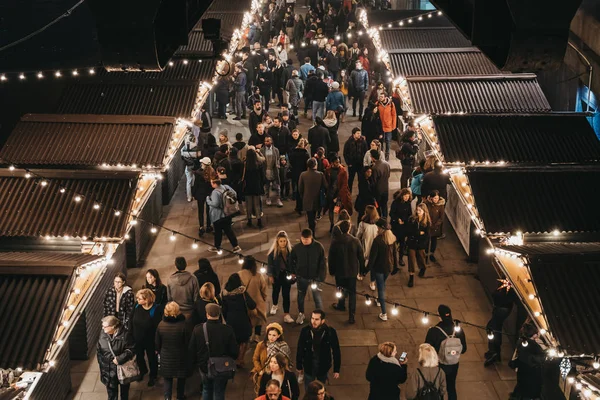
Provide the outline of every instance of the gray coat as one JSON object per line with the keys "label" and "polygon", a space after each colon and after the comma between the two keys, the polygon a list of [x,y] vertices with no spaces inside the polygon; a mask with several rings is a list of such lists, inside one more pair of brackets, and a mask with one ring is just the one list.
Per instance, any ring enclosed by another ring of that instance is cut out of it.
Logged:
{"label": "gray coat", "polygon": [[291,78],[287,81],[285,89],[289,94],[289,101],[293,107],[297,107],[300,101],[302,95],[304,91],[304,84],[300,78],[296,76],[296,77]]}
{"label": "gray coat", "polygon": [[298,184],[298,189],[300,196],[302,196],[304,211],[317,211],[320,207],[320,189],[327,189],[327,183],[323,173],[312,169],[310,169],[301,173]]}
{"label": "gray coat", "polygon": [[[271,166],[274,175],[273,178],[274,183],[278,185],[280,184],[279,171],[279,162],[280,152],[274,145],[271,147],[273,152],[272,161],[273,165]],[[262,167],[266,177],[267,175],[267,163],[266,150],[266,146],[262,146],[260,150],[260,155],[264,158],[264,162],[262,162]]]}
{"label": "gray coat", "polygon": [[194,275],[187,271],[177,271],[169,277],[167,284],[167,292],[168,300],[176,302],[179,305],[182,312],[192,311],[199,296],[199,290],[197,278]]}
{"label": "gray coat", "polygon": [[389,163],[384,160],[380,160],[373,163],[373,174],[375,178],[377,195],[381,195],[389,191],[390,167]]}

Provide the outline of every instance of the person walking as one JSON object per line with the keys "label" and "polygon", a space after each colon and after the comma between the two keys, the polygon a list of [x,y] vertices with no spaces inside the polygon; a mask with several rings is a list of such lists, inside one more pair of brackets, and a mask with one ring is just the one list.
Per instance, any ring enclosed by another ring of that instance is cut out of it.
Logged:
{"label": "person walking", "polygon": [[284,341],[283,334],[283,329],[281,325],[275,322],[273,322],[266,327],[265,339],[258,342],[253,355],[253,363],[254,367],[252,371],[257,374],[259,379],[268,367],[268,364],[271,359],[278,354],[281,354],[286,360],[287,365],[291,364],[291,359],[292,361],[290,346]]}
{"label": "person walking", "polygon": [[391,147],[392,133],[397,128],[397,120],[398,118],[394,104],[390,98],[384,92],[378,95],[377,109],[382,126],[384,147],[385,149],[385,157],[386,161],[389,161],[389,156]]}
{"label": "person walking", "polygon": [[324,174],[317,170],[317,160],[311,157],[307,162],[307,170],[301,173],[298,182],[298,189],[299,195],[302,199],[302,206],[307,216],[309,229],[311,230],[311,237],[316,234],[316,213],[321,209],[320,200],[320,196],[321,190],[327,189],[327,183]]}
{"label": "person walking", "polygon": [[359,240],[349,234],[351,225],[349,221],[342,221],[339,225],[341,234],[332,240],[328,255],[329,265],[329,274],[335,277],[336,285],[341,294],[337,303],[332,304],[333,308],[338,311],[346,311],[345,302],[346,297],[349,297],[349,324],[355,324],[356,300],[356,276],[365,269],[365,262],[363,250]]}
{"label": "person walking", "polygon": [[323,120],[323,126],[328,130],[329,136],[330,141],[327,148],[329,154],[333,154],[337,155],[339,151],[339,139],[338,134],[339,124],[339,120],[336,115],[335,111],[331,110],[327,110],[326,116]]}
{"label": "person walking", "polygon": [[339,82],[334,81],[331,85],[331,90],[326,98],[326,111],[332,111],[336,113],[341,112],[344,108],[345,104],[344,103],[344,96],[340,90]]}
{"label": "person walking", "polygon": [[542,390],[544,383],[544,363],[546,359],[545,352],[536,340],[539,336],[539,332],[536,326],[531,322],[527,322],[522,328],[520,332],[521,338],[517,347],[515,356],[509,363],[509,367],[517,370],[517,381],[512,393],[510,395],[510,400],[538,400],[542,398]]}
{"label": "person walking", "polygon": [[425,202],[427,206],[431,220],[430,237],[430,242],[427,256],[433,262],[437,261],[434,255],[437,248],[437,239],[443,235],[443,224],[445,213],[444,214],[445,206],[445,199],[440,196],[438,190],[433,190],[428,196]]}
{"label": "person walking", "polygon": [[193,168],[201,154],[201,150],[198,144],[199,140],[199,128],[192,124],[191,125],[191,129],[186,134],[184,138],[184,144],[182,147],[180,152],[182,160],[185,165],[186,187],[186,197],[188,202],[192,202],[192,192],[194,181],[194,177]]}
{"label": "person walking", "polygon": [[412,179],[410,185],[410,189],[412,193],[414,198],[416,198],[416,204],[420,204],[422,200],[422,190],[421,192],[422,184],[422,179],[423,179],[426,160],[423,159],[419,161],[419,165],[412,173]]}
{"label": "person walking", "polygon": [[264,110],[267,114],[269,112],[271,95],[271,91],[274,84],[274,78],[273,74],[267,67],[266,60],[260,63],[258,72],[256,75],[256,86],[260,89],[260,93],[264,96],[265,100]]}
{"label": "person walking", "polygon": [[168,300],[176,302],[179,306],[182,313],[185,317],[190,333],[194,326],[193,315],[194,306],[199,297],[199,287],[198,282],[195,276],[186,270],[187,266],[186,258],[182,257],[177,257],[175,260],[175,264],[177,271],[169,277],[167,285],[167,292]]}
{"label": "person walking", "polygon": [[415,370],[411,372],[406,395],[407,400],[417,400],[423,398],[423,395],[427,393],[432,398],[444,399],[447,392],[446,387],[446,378],[444,370],[439,367],[438,356],[434,348],[430,344],[424,343],[419,346],[418,355],[418,366]]}
{"label": "person walking", "polygon": [[321,147],[325,148],[325,154],[327,154],[327,149],[331,142],[329,131],[325,126],[322,117],[317,116],[315,120],[315,125],[308,130],[308,141],[310,144],[312,154],[316,153],[317,149]]}
{"label": "person walking", "polygon": [[151,290],[155,296],[155,304],[164,306],[168,302],[167,295],[167,291],[166,287],[162,282],[159,274],[156,269],[149,269],[145,276],[146,280],[142,288]]}
{"label": "person walking", "polygon": [[[260,149],[261,155],[266,160],[262,163],[263,173],[265,177],[264,192],[267,206],[271,206],[273,197],[278,208],[284,207],[279,194],[280,192],[280,185],[281,185],[279,173],[279,161],[280,153],[278,148],[273,145],[273,140],[269,135],[265,139],[265,146]],[[288,132],[287,128],[283,128]]]}
{"label": "person walking", "polygon": [[247,227],[252,228],[252,218],[257,219],[257,224],[258,228],[262,228],[262,203],[261,198],[264,193],[264,183],[263,170],[261,164],[263,158],[260,151],[256,150],[254,146],[249,146],[244,163],[244,168],[242,181],[243,183],[243,194],[246,200]]}
{"label": "person walking", "polygon": [[229,278],[225,285],[222,296],[223,315],[226,321],[227,325],[231,326],[235,334],[235,339],[239,349],[236,353],[237,358],[236,363],[239,367],[244,367],[244,359],[250,337],[252,336],[252,325],[250,315],[256,308],[256,302],[246,292],[246,288],[242,283],[238,273],[234,273]]}
{"label": "person walking", "polygon": [[391,271],[394,264],[394,247],[396,238],[389,229],[386,221],[380,218],[376,221],[377,231],[377,235],[373,242],[369,253],[367,269],[370,273],[371,282],[375,282],[378,294],[378,302],[381,307],[381,313],[379,317],[382,321],[387,321],[386,305],[385,298],[386,281]]}
{"label": "person walking", "polygon": [[212,252],[217,252],[221,247],[223,232],[227,236],[233,248],[232,252],[236,253],[241,252],[241,248],[239,247],[237,238],[232,228],[232,215],[226,215],[224,211],[225,207],[224,200],[223,201],[225,191],[229,191],[235,193],[231,187],[222,184],[220,179],[211,179],[211,184],[213,191],[206,201],[210,208],[211,221],[213,221],[214,231],[214,246],[207,249]]}
{"label": "person walking", "polygon": [[164,379],[164,395],[165,399],[171,399],[173,388],[173,381],[177,378],[176,399],[185,399],[185,387],[186,379],[192,374],[188,367],[188,356],[187,358],[190,336],[190,332],[186,327],[185,317],[180,311],[179,305],[175,302],[169,302],[164,309],[164,315],[156,330],[155,341],[156,351],[160,356],[160,368],[159,373]]}
{"label": "person walking", "polygon": [[329,89],[328,85],[325,81],[322,71],[317,72],[318,79],[314,82],[314,86],[312,89],[312,116],[313,122],[314,124],[317,117],[323,118],[325,113],[326,98],[329,93]]}
{"label": "person walking", "polygon": [[[211,232],[212,230],[209,208],[206,204],[206,198],[211,194],[212,190],[210,183],[211,179],[217,175],[211,164],[211,159],[208,157],[203,157],[199,163],[199,167],[194,170],[195,177],[193,189],[193,196],[197,202],[198,221],[199,227],[198,233],[201,238],[205,232]],[[206,226],[205,223],[205,209],[206,211]]]}
{"label": "person walking", "polygon": [[325,177],[327,182],[326,207],[328,210],[330,225],[329,233],[332,233],[334,222],[334,215],[336,208],[338,209],[337,213],[343,209],[352,215],[352,203],[350,191],[348,185],[348,175],[345,167],[341,164],[339,155],[331,155],[329,159],[330,164],[325,171]]}
{"label": "person walking", "polygon": [[290,293],[293,282],[291,278],[290,263],[290,255],[292,248],[287,233],[279,230],[268,253],[268,267],[267,272],[269,280],[272,285],[272,305],[269,315],[275,315],[278,310],[279,294],[281,293],[283,300],[284,322],[289,323],[295,322],[290,315]]}
{"label": "person walking", "polygon": [[246,293],[254,300],[256,307],[254,311],[249,314],[254,331],[254,336],[253,341],[258,342],[261,334],[262,326],[266,324],[267,318],[267,283],[263,275],[263,274],[258,273],[258,267],[255,259],[251,256],[246,256],[243,260],[242,269],[238,273],[241,279],[242,285],[246,287]]}
{"label": "person walking", "polygon": [[315,304],[316,309],[322,309],[322,301],[318,283],[324,281],[326,276],[325,259],[325,252],[322,244],[314,239],[311,229],[304,229],[301,234],[301,242],[293,246],[290,255],[290,265],[293,277],[296,277],[297,281],[298,296],[297,299],[299,313],[297,318],[296,323],[300,325],[304,324],[304,303],[307,290],[310,286]]}
{"label": "person walking", "polygon": [[[364,253],[364,257],[367,263],[372,244],[378,233],[378,229],[375,222],[379,219],[379,215],[374,205],[367,205],[365,209],[365,213],[358,225],[357,237],[361,243]],[[375,292],[376,289],[376,284],[374,278],[370,283],[370,289]],[[366,271],[361,271],[358,277],[360,281],[366,273]]]}
{"label": "person walking", "polygon": [[302,197],[299,192],[298,188],[300,176],[307,168],[307,161],[311,158],[307,150],[308,141],[303,138],[299,138],[297,146],[291,151],[289,158],[291,169],[291,176],[293,195],[296,201],[295,211],[300,215],[301,215],[303,208],[302,201]]}
{"label": "person walking", "polygon": [[344,145],[343,155],[345,163],[348,167],[348,185],[351,193],[355,175],[360,176],[363,171],[363,158],[368,149],[368,146],[361,132],[360,128],[356,127],[352,129],[351,135]]}
{"label": "person walking", "polygon": [[350,77],[351,92],[353,99],[353,117],[356,117],[356,107],[358,101],[359,107],[359,121],[363,120],[362,119],[365,96],[369,88],[369,75],[367,71],[363,69],[363,65],[359,60],[355,64],[355,69],[351,72]]}
{"label": "person walking", "polygon": [[338,338],[336,330],[326,324],[325,315],[324,310],[317,309],[312,312],[310,324],[302,328],[298,341],[296,359],[297,369],[300,374],[304,376],[305,389],[308,393],[308,387],[310,383],[316,380],[323,382],[327,381],[329,371],[333,367],[333,378],[338,380],[341,364],[341,352]]}
{"label": "person walking", "polygon": [[514,306],[517,302],[518,298],[513,287],[503,279],[498,282],[498,289],[492,293],[493,310],[491,319],[487,323],[486,328],[492,331],[493,336],[490,340],[488,336],[488,351],[484,354],[485,359],[484,366],[486,367],[501,361],[501,350],[503,338],[501,333],[503,329],[503,325],[505,321],[510,315]]}
{"label": "person walking", "polygon": [[293,115],[297,117],[300,102],[303,96],[304,90],[304,83],[299,77],[298,70],[294,69],[291,74],[291,78],[286,82],[285,89],[288,93],[289,102]]}
{"label": "person walking", "polygon": [[127,330],[130,328],[130,321],[135,305],[135,297],[131,288],[132,287],[126,285],[126,276],[120,272],[116,274],[113,283],[113,287],[107,290],[103,303],[103,315],[104,317],[112,315],[118,318],[121,324],[122,329]]}
{"label": "person walking", "polygon": [[205,324],[197,325],[194,329],[189,345],[188,351],[192,360],[192,365],[199,369],[202,380],[202,399],[225,400],[225,393],[228,379],[219,377],[213,378],[208,378],[208,362],[210,357],[230,357],[235,359],[238,355],[238,348],[233,328],[220,322],[221,314],[221,310],[219,306],[215,304],[208,304],[206,308],[206,313],[208,320]]}
{"label": "person walking", "polygon": [[388,162],[380,158],[380,153],[371,149],[370,153],[373,160],[373,173],[376,184],[377,201],[379,206],[379,211],[383,219],[387,220],[388,214],[388,205],[387,207],[389,192],[389,181],[391,170],[390,166]]}
{"label": "person walking", "polygon": [[414,274],[417,267],[419,268],[419,277],[423,277],[426,271],[425,258],[425,251],[429,242],[429,232],[431,224],[431,220],[426,205],[422,203],[417,205],[415,211],[409,220],[407,236],[408,256],[408,266],[409,276],[408,287],[414,287]]}
{"label": "person walking", "polygon": [[[278,149],[280,155],[287,155],[291,149],[289,148],[291,139],[291,133],[288,127],[283,125],[283,116],[275,116],[273,119],[273,125],[268,130],[266,134],[272,138],[272,145]],[[289,123],[289,113],[287,122]]]}
{"label": "person walking", "polygon": [[368,400],[400,400],[400,390],[399,385],[407,381],[407,357],[398,361],[397,354],[397,345],[393,342],[384,342],[379,345],[378,352],[369,362],[366,372],[366,378],[370,384],[370,388]]}
{"label": "person walking", "polygon": [[268,382],[274,380],[277,382],[281,383],[281,394],[286,397],[292,400],[298,400],[300,395],[300,391],[296,375],[289,369],[289,359],[283,353],[278,353],[270,357],[266,370],[260,377],[258,395],[262,395],[267,394]]}
{"label": "person walking", "polygon": [[213,284],[214,288],[215,296],[220,296],[221,288],[218,276],[213,269],[210,261],[206,258],[200,258],[198,261],[198,269],[193,273],[196,278],[200,289],[205,283],[209,282]]}
{"label": "person walking", "polygon": [[408,182],[411,177],[412,172],[415,165],[416,156],[419,150],[418,135],[415,128],[412,124],[408,124],[408,130],[402,136],[400,143],[400,148],[396,154],[401,163],[402,172],[400,180],[401,189],[408,187]]}
{"label": "person walking", "polygon": [[[149,371],[148,387],[152,387],[155,384],[158,372],[158,361],[155,349],[155,336],[157,328],[162,316],[162,306],[155,304],[155,297],[153,292],[149,289],[141,289],[136,294],[137,305],[135,307],[131,321],[132,321],[131,331],[135,344],[135,349],[136,359],[141,375],[141,381]],[[148,358],[148,366],[146,363],[144,355]]]}
{"label": "person walking", "polygon": [[458,372],[460,355],[467,351],[467,344],[465,334],[458,322],[453,320],[451,310],[448,306],[441,304],[438,308],[438,312],[441,320],[436,326],[429,328],[425,341],[433,347],[439,356],[439,360],[440,368],[444,371],[445,375],[448,395],[448,400],[457,400],[456,385],[456,380]]}
{"label": "person walking", "polygon": [[130,384],[121,384],[118,379],[117,370],[117,365],[121,365],[134,358],[134,342],[131,335],[123,326],[118,318],[112,315],[109,315],[102,318],[102,330],[99,337],[97,348],[97,358],[99,366],[100,381],[106,387],[108,394],[108,400],[117,400],[119,397],[119,392],[121,400],[128,400]]}
{"label": "person walking", "polygon": [[[396,238],[398,247],[399,254],[398,258],[400,266],[404,266],[405,264],[403,260],[404,255],[407,251],[407,246],[406,241],[408,234],[409,220],[412,214],[412,208],[411,204],[412,200],[412,195],[410,189],[404,187],[403,189],[395,193],[393,201],[390,208],[390,218],[392,231]],[[397,270],[397,265],[393,267]]]}
{"label": "person walking", "polygon": [[374,207],[377,203],[376,196],[376,183],[373,176],[372,166],[364,166],[358,178],[358,194],[355,201],[355,209],[358,213],[357,222],[359,225],[365,213],[366,209],[369,205]]}
{"label": "person walking", "polygon": [[238,120],[245,119],[246,115],[246,102],[245,104],[246,96],[247,78],[246,73],[243,67],[241,62],[235,65],[235,72],[233,78],[232,76],[235,95],[235,108],[236,116],[233,120]]}

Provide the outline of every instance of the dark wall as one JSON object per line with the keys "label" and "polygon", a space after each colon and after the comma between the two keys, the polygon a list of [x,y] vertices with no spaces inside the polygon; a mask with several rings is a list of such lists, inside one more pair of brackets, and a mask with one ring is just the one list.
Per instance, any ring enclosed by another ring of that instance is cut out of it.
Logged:
{"label": "dark wall", "polygon": [[549,103],[553,111],[575,111],[576,103],[576,98],[579,79],[578,73],[572,70],[564,64],[559,69],[552,71],[542,71],[537,74],[539,84]]}
{"label": "dark wall", "polygon": [[32,400],[50,400],[65,399],[71,388],[70,361],[69,360],[69,346],[63,346],[56,359],[54,360],[56,364],[48,372],[43,374],[33,392],[30,398]]}
{"label": "dark wall", "polygon": [[157,186],[153,191],[151,195],[138,217],[143,220],[148,222],[139,222],[129,233],[130,237],[126,242],[126,262],[127,268],[134,268],[140,266],[143,262],[157,235],[150,232],[151,224],[159,224],[162,213],[162,194],[161,183],[165,185],[164,181],[157,181]]}
{"label": "dark wall", "polygon": [[168,170],[163,174],[165,178],[162,182],[162,204],[167,205],[169,204],[178,186],[180,180],[185,170],[185,165],[180,155],[182,145],[180,148],[178,148],[175,156],[170,165]]}

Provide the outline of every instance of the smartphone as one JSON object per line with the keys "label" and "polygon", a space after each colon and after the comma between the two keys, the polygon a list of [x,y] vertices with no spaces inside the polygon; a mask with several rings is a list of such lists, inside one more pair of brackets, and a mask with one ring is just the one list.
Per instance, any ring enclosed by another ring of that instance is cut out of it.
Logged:
{"label": "smartphone", "polygon": [[400,363],[405,361],[407,356],[407,352],[402,352],[399,358]]}

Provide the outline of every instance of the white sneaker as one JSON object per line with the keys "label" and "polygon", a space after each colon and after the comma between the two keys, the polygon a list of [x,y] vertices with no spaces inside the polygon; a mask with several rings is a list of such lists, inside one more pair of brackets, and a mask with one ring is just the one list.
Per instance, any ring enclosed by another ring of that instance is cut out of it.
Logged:
{"label": "white sneaker", "polygon": [[379,307],[381,306],[380,302],[377,300],[376,301],[376,306]]}
{"label": "white sneaker", "polygon": [[272,305],[271,309],[270,310],[270,315],[275,315],[277,313],[278,307],[277,305]]}
{"label": "white sneaker", "polygon": [[374,291],[376,290],[376,283],[374,282],[370,282],[370,286],[369,284],[371,290]]}
{"label": "white sneaker", "polygon": [[363,280],[363,276],[359,274],[357,276],[357,280],[362,281]]}
{"label": "white sneaker", "polygon": [[297,318],[296,321],[297,324],[302,325],[304,323],[305,317],[303,313],[299,313]]}
{"label": "white sneaker", "polygon": [[281,200],[277,200],[277,204],[276,202],[277,207],[281,207],[280,208],[284,206]]}
{"label": "white sneaker", "polygon": [[268,198],[266,200],[266,205],[269,206],[271,205],[271,200],[272,199]]}
{"label": "white sneaker", "polygon": [[213,252],[218,252],[218,249],[216,247],[212,246],[211,245],[208,249],[208,251]]}
{"label": "white sneaker", "polygon": [[241,250],[240,246],[237,246],[235,247],[231,250],[235,253],[241,253],[242,249]]}
{"label": "white sneaker", "polygon": [[283,321],[286,323],[290,324],[294,322],[294,319],[288,314],[287,313],[284,317]]}
{"label": "white sneaker", "polygon": [[387,314],[381,313],[380,312],[379,317],[382,321],[387,321],[388,319]]}

